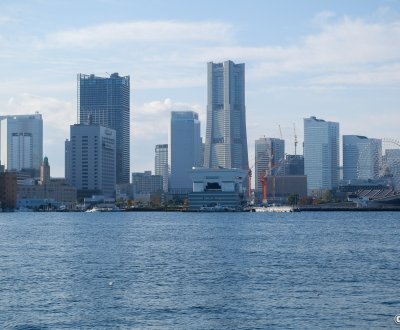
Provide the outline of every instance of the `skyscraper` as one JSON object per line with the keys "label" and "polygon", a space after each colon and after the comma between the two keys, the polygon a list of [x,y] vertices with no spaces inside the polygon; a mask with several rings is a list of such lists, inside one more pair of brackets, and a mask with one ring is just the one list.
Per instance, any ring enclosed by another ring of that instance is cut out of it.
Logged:
{"label": "skyscraper", "polygon": [[78,189],[78,198],[89,197],[93,195],[104,195],[110,197],[114,195],[116,177],[116,134],[114,130],[99,125],[87,124],[70,125],[70,141],[66,141],[66,156],[66,160],[70,162],[66,170],[66,178],[69,183]]}
{"label": "skyscraper", "polygon": [[172,111],[171,114],[170,141],[170,168],[171,172],[170,179],[170,184],[171,192],[176,193],[187,193],[192,191],[192,183],[190,171],[192,170],[192,167],[197,167],[201,166],[201,150],[200,123],[197,113],[192,111]]}
{"label": "skyscraper", "polygon": [[208,72],[207,92],[208,91],[206,136],[204,160],[204,166],[211,168],[236,168],[248,170],[248,157],[246,127],[245,102],[245,64],[236,64],[231,61],[226,61],[222,63],[217,63],[209,62],[207,66]]}
{"label": "skyscraper", "polygon": [[284,168],[285,146],[285,141],[281,139],[275,138],[267,138],[263,137],[255,141],[255,188],[257,191],[261,191],[262,187],[261,179],[266,175],[270,176],[271,175],[283,174]]}
{"label": "skyscraper", "polygon": [[382,140],[378,139],[371,139],[364,136],[352,135],[343,135],[343,180],[363,180],[376,179],[379,175],[379,170],[382,154]]}
{"label": "skyscraper", "polygon": [[79,74],[77,79],[78,99],[77,109],[78,123],[82,124],[88,121],[89,116],[91,116],[91,122],[115,130],[116,134],[116,144],[117,148],[116,155],[116,180],[118,184],[125,183],[129,183],[130,171],[130,76],[120,77],[116,72],[107,77],[98,77],[92,74],[91,75]]}
{"label": "skyscraper", "polygon": [[315,191],[331,190],[338,187],[339,173],[339,123],[326,121],[315,117],[304,118],[304,171],[307,178],[307,189],[309,194]]}
{"label": "skyscraper", "polygon": [[19,171],[25,169],[34,169],[38,172],[43,159],[43,122],[41,114],[36,113],[32,115],[22,115],[6,116],[0,117],[0,163],[3,164],[8,171],[15,170]]}
{"label": "skyscraper", "polygon": [[164,192],[168,192],[168,179],[169,175],[168,164],[168,144],[160,144],[155,146],[155,175],[161,175],[163,178],[163,190]]}

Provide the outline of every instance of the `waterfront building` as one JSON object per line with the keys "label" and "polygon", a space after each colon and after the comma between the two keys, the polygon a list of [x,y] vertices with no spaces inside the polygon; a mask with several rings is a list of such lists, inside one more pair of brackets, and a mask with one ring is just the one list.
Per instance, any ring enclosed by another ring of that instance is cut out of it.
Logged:
{"label": "waterfront building", "polygon": [[92,123],[97,124],[115,130],[116,134],[116,183],[129,183],[130,165],[130,76],[121,77],[118,73],[114,73],[107,77],[99,77],[94,75],[78,74],[77,81],[78,91],[77,114],[78,123],[83,124],[87,122],[89,117]]}
{"label": "waterfront building", "polygon": [[226,61],[222,63],[218,63],[208,62],[207,67],[207,122],[204,161],[204,167],[211,168],[235,168],[249,170],[248,160],[245,101],[245,64],[236,64],[231,61]]}
{"label": "waterfront building", "polygon": [[163,179],[163,190],[164,192],[168,192],[169,171],[168,154],[168,144],[159,144],[155,146],[155,175],[161,175]]}
{"label": "waterfront building", "polygon": [[[268,176],[266,181],[267,183],[267,199],[269,203],[286,204],[289,196],[297,196],[297,201],[301,198],[307,196],[307,177],[304,175],[279,175],[275,176]],[[261,197],[259,202],[262,202]]]}
{"label": "waterfront building", "polygon": [[149,202],[153,194],[160,194],[163,190],[163,179],[162,175],[152,175],[152,171],[146,171],[142,173],[138,172],[132,173],[132,194],[134,199]]}
{"label": "waterfront building", "polygon": [[377,179],[379,175],[379,171],[382,155],[382,140],[368,138],[364,136],[352,135],[343,135],[343,179],[347,181],[362,180],[370,180]]}
{"label": "waterfront building", "polygon": [[41,114],[36,113],[32,115],[25,115],[3,116],[0,117],[0,161],[4,166],[7,171],[34,170],[37,174],[43,157],[43,122]]}
{"label": "waterfront building", "polygon": [[230,210],[241,210],[245,202],[246,190],[245,185],[248,171],[239,169],[221,169],[199,168],[193,168],[191,174],[193,187],[188,199],[189,205],[189,209],[198,211],[204,209],[217,210],[222,208],[226,208]]}
{"label": "waterfront building", "polygon": [[47,157],[44,157],[43,161],[40,167],[40,179],[38,180],[28,177],[22,180],[22,176],[17,185],[17,204],[26,206],[30,204],[25,200],[35,200],[34,205],[37,200],[51,200],[61,205],[61,204],[69,208],[73,208],[75,206],[77,199],[77,189],[69,184],[65,178],[51,178],[50,165]]}
{"label": "waterfront building", "polygon": [[262,178],[266,175],[268,176],[273,175],[277,175],[284,171],[285,149],[285,141],[281,139],[275,138],[270,138],[262,137],[255,141],[255,191],[262,191]]}
{"label": "waterfront building", "polygon": [[15,172],[0,172],[0,211],[5,210],[12,210],[16,208],[17,194],[17,178]]}
{"label": "waterfront building", "polygon": [[107,197],[113,197],[116,183],[116,135],[115,130],[98,125],[90,124],[76,124],[70,126],[70,141],[66,141],[66,151],[71,153],[66,158],[70,163],[66,168],[66,177],[68,182],[78,189],[78,199],[80,200],[86,197],[90,197],[93,195],[103,195]]}
{"label": "waterfront building", "polygon": [[308,194],[317,194],[322,191],[331,190],[338,187],[339,175],[339,123],[326,121],[315,117],[304,118],[304,170],[307,180]]}
{"label": "waterfront building", "polygon": [[192,190],[192,183],[190,173],[192,167],[197,167],[201,165],[201,148],[200,123],[197,113],[192,111],[172,111],[171,114],[170,139],[170,167],[171,171],[170,180],[170,192],[178,194],[186,194]]}

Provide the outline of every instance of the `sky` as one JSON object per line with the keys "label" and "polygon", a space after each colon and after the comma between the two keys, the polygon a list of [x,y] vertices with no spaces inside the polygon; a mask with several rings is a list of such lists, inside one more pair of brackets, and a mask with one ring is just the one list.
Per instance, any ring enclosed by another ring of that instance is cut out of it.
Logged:
{"label": "sky", "polygon": [[0,115],[41,113],[44,121],[44,153],[49,159],[52,176],[64,176],[64,142],[69,136],[69,126],[77,122],[77,73],[83,73],[104,76],[114,72],[131,77],[131,172],[154,171],[154,148],[156,144],[168,143],[170,112],[174,110],[192,110],[199,113],[203,138],[205,136],[207,84],[206,70],[207,62],[235,61],[246,65],[246,114],[250,167],[254,161],[254,141],[261,137],[282,137],[286,142],[286,153],[293,153],[295,130],[300,146],[303,139],[303,119],[312,116],[340,123],[340,134],[354,134],[377,138],[400,139],[400,0],[299,0],[195,1],[173,0],[71,0],[67,1],[47,0],[1,0],[0,8]]}

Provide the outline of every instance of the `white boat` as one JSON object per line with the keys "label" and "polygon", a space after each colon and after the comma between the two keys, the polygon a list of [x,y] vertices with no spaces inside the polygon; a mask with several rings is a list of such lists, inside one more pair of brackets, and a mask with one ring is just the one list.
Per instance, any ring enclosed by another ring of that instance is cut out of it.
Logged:
{"label": "white boat", "polygon": [[269,206],[254,207],[252,212],[293,212],[300,211],[292,206],[278,206],[273,205]]}
{"label": "white boat", "polygon": [[98,212],[117,212],[121,211],[120,209],[111,207],[100,207],[94,206],[93,208],[89,209],[88,208],[85,212],[91,213]]}

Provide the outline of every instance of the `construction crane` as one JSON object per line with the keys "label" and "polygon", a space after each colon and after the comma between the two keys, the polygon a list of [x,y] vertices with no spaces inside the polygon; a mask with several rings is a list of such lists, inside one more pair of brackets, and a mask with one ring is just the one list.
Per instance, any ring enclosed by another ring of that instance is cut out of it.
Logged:
{"label": "construction crane", "polygon": [[295,146],[294,152],[296,156],[297,154],[297,146],[298,142],[297,137],[295,125],[295,123],[293,123],[294,135],[294,148]]}

